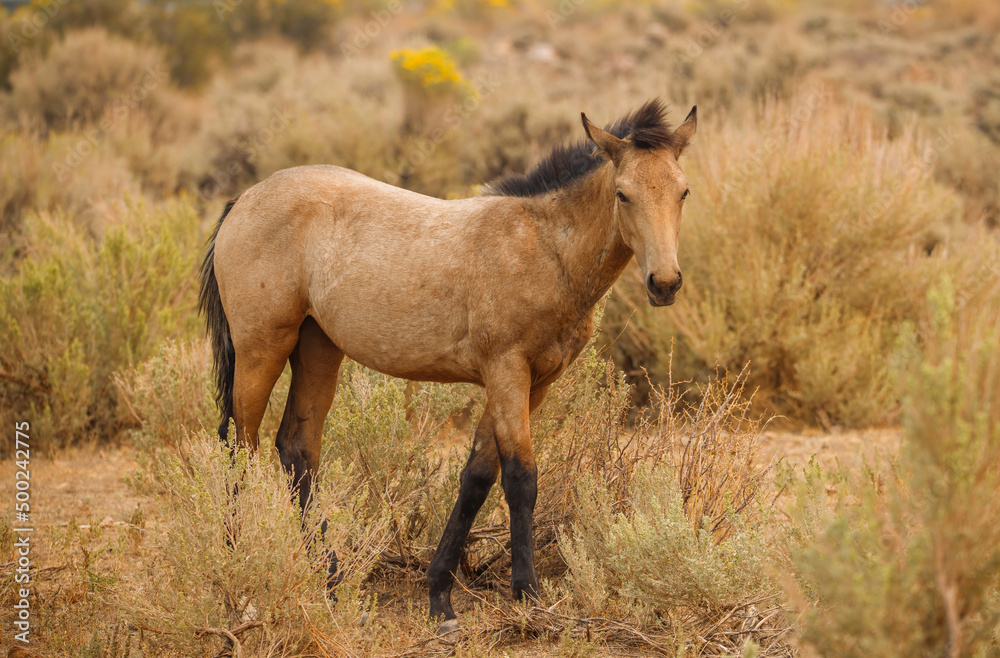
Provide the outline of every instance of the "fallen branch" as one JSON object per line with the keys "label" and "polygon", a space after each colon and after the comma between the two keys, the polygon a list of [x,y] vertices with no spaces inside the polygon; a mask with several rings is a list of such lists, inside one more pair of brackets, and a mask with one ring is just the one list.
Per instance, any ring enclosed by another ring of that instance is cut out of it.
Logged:
{"label": "fallen branch", "polygon": [[232,630],[220,628],[208,627],[198,630],[195,635],[200,638],[210,634],[222,637],[226,640],[233,649],[232,654],[235,658],[242,658],[243,654],[239,636],[246,632],[255,628],[264,626],[264,622],[260,620],[256,620],[247,622]]}

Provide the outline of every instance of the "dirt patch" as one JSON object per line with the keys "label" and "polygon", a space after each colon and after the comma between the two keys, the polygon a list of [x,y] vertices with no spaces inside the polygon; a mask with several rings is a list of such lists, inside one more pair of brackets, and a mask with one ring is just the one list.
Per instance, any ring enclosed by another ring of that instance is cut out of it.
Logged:
{"label": "dirt patch", "polygon": [[[124,522],[130,518],[141,497],[126,485],[125,477],[137,468],[130,449],[108,447],[97,451],[80,449],[65,453],[54,459],[32,459],[30,463],[31,477],[31,520],[35,528],[75,522],[81,524],[99,523],[109,517],[113,522]],[[6,500],[12,500],[15,465],[12,460],[0,461],[0,488]]]}
{"label": "dirt patch", "polygon": [[798,471],[805,466],[813,456],[825,471],[839,466],[853,472],[864,465],[895,458],[899,451],[903,429],[896,427],[847,431],[825,432],[819,430],[795,432],[769,431],[764,432],[764,443],[760,455],[763,460],[780,456]]}

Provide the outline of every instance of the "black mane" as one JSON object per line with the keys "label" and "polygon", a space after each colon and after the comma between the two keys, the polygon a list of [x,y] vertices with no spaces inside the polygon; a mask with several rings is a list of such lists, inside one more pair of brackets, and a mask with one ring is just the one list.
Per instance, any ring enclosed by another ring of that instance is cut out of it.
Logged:
{"label": "black mane", "polygon": [[[551,153],[527,173],[508,174],[485,185],[483,195],[528,197],[543,194],[552,190],[564,187],[594,170],[605,160],[595,153],[594,145],[587,141],[579,141],[573,144],[556,146]],[[635,148],[646,150],[665,148],[676,148],[679,144],[666,120],[666,105],[658,98],[649,101],[636,110],[616,121],[604,129],[620,139],[628,139]]]}

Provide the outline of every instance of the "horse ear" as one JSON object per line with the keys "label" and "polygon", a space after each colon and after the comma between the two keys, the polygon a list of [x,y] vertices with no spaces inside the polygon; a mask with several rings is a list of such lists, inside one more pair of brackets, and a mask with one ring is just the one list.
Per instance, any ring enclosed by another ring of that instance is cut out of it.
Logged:
{"label": "horse ear", "polygon": [[697,125],[697,106],[693,106],[691,110],[682,124],[674,131],[673,136],[676,140],[675,157],[679,158],[686,148],[692,136],[695,134]]}
{"label": "horse ear", "polygon": [[590,122],[585,113],[581,113],[581,117],[583,125],[588,137],[594,142],[605,156],[617,165],[624,147],[625,142]]}

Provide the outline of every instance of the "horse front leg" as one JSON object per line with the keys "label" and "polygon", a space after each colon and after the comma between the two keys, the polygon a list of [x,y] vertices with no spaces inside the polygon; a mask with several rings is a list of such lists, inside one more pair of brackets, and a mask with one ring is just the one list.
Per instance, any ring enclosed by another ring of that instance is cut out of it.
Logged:
{"label": "horse front leg", "polygon": [[461,474],[459,495],[426,574],[430,599],[430,617],[445,620],[440,632],[448,632],[457,628],[456,616],[451,605],[451,594],[455,572],[467,537],[477,514],[484,503],[498,476],[500,467],[493,426],[492,407],[488,404],[475,432],[473,445],[468,461]]}
{"label": "horse front leg", "polygon": [[519,396],[519,405],[506,407],[512,412],[506,415],[504,423],[497,431],[498,451],[501,463],[502,485],[509,511],[512,560],[511,589],[516,600],[537,599],[539,595],[539,584],[534,562],[533,517],[537,496],[537,470],[530,433],[529,415],[544,400],[548,386],[533,391],[525,398]]}
{"label": "horse front leg", "polygon": [[487,401],[482,418],[476,430],[472,452],[461,476],[459,496],[427,572],[431,618],[443,618],[445,622],[439,632],[448,632],[459,627],[450,601],[454,575],[466,539],[478,512],[502,470],[505,496],[511,511],[511,528],[513,564],[512,585],[516,597],[537,596],[538,585],[534,567],[532,541],[532,520],[537,488],[537,481],[528,420],[530,412],[544,397],[545,389],[530,392],[530,371],[525,363],[514,362],[492,368],[486,383]]}
{"label": "horse front leg", "polygon": [[[516,427],[518,431],[510,433],[504,442],[498,442],[501,463],[502,483],[511,518],[510,524],[512,560],[511,588],[515,598],[522,601],[528,598],[537,599],[539,595],[539,585],[534,561],[533,516],[537,495],[537,468],[533,452],[528,420],[524,418],[522,426]],[[545,386],[530,392],[528,411],[529,415],[542,403],[549,387]]]}

